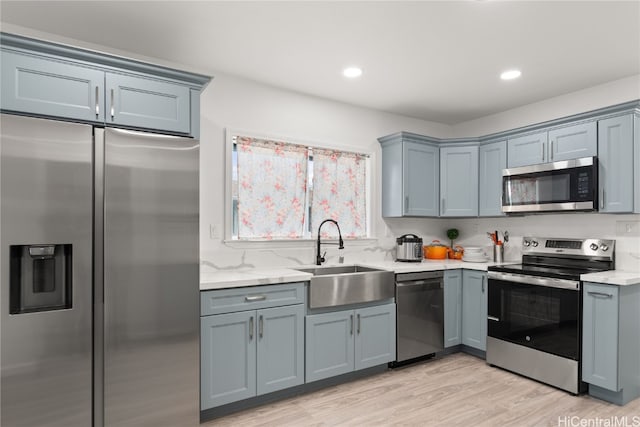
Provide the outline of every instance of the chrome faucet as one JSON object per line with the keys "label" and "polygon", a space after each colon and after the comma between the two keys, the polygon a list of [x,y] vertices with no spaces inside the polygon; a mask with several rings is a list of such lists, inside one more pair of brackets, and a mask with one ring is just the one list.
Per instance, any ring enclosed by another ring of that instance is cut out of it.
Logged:
{"label": "chrome faucet", "polygon": [[[337,244],[339,249],[344,249],[344,244],[339,225],[335,220],[331,219],[326,219],[320,223],[318,228],[317,239],[317,248],[316,265],[321,265],[325,260],[324,256],[326,255],[326,250],[321,256],[321,236],[320,231],[323,225],[327,222],[331,222],[335,224],[338,230],[339,236],[339,240]],[[326,242],[323,244],[331,244],[335,245],[337,243],[330,243]]]}

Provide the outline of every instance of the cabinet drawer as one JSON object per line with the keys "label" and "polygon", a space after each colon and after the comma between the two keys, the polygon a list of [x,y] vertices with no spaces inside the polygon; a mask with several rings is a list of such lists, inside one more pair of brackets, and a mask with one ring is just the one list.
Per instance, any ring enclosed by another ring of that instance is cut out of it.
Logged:
{"label": "cabinet drawer", "polygon": [[201,316],[257,309],[304,303],[304,282],[277,285],[248,287],[201,292]]}

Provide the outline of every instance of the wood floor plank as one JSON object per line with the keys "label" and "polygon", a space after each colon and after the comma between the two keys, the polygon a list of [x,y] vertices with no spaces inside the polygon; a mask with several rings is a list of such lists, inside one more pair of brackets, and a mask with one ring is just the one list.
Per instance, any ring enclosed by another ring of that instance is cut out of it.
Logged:
{"label": "wood floor plank", "polygon": [[231,415],[202,424],[203,427],[226,426],[268,427],[303,426],[315,427],[344,426],[505,426],[570,426],[569,422],[562,424],[559,420],[575,417],[585,419],[626,418],[627,426],[640,425],[640,398],[622,407],[604,402],[585,395],[577,397],[527,378],[487,365],[484,360],[461,353],[427,361],[352,382],[343,384]]}

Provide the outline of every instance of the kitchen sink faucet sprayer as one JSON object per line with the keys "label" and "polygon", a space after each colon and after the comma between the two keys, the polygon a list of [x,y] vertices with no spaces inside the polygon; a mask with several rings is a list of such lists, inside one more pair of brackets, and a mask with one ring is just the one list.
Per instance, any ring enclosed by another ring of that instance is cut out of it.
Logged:
{"label": "kitchen sink faucet sprayer", "polygon": [[324,256],[326,255],[326,250],[321,256],[321,234],[320,232],[322,227],[326,222],[330,222],[335,224],[338,229],[339,239],[338,243],[333,243],[325,242],[324,245],[329,244],[338,245],[338,249],[344,249],[344,244],[339,225],[336,220],[330,219],[324,219],[320,224],[318,228],[317,239],[317,248],[316,265],[321,265],[325,260]]}

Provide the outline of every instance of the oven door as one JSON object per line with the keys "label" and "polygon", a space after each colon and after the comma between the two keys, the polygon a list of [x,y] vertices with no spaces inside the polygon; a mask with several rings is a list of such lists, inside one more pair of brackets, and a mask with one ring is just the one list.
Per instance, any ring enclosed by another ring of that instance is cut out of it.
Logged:
{"label": "oven door", "polygon": [[592,157],[507,169],[503,169],[503,187],[502,208],[503,212],[530,212],[580,210],[596,210],[598,205],[597,158]]}
{"label": "oven door", "polygon": [[580,360],[581,314],[580,282],[565,280],[496,272],[489,272],[488,289],[488,336],[528,347],[555,355],[576,360]]}

